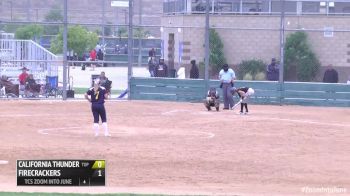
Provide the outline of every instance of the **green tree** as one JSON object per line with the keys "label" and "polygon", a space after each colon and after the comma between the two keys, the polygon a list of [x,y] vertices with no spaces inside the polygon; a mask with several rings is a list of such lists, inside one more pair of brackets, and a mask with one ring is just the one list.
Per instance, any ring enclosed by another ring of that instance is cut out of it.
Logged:
{"label": "green tree", "polygon": [[261,79],[261,76],[256,77],[259,73],[264,72],[266,68],[266,64],[261,60],[257,60],[253,59],[254,60],[245,60],[241,62],[238,66],[238,79],[243,80],[245,75],[249,74],[252,78],[252,80],[256,80],[260,77]]}
{"label": "green tree", "polygon": [[147,30],[142,29],[144,28],[136,28],[135,30],[134,28],[133,35],[134,37],[139,38],[148,38],[146,37],[150,36],[150,32]]}
{"label": "green tree", "polygon": [[295,80],[307,82],[308,81],[312,81],[315,77],[320,67],[320,63],[316,56],[311,49],[308,42],[306,33],[302,31],[293,33],[288,36],[286,40],[285,51],[285,71],[284,73],[286,80]]}
{"label": "green tree", "polygon": [[223,64],[227,63],[224,53],[224,45],[219,35],[215,30],[216,29],[210,29],[209,40],[210,54],[209,63],[211,67],[213,72],[218,72],[221,68]]}
{"label": "green tree", "polygon": [[122,27],[118,28],[117,32],[117,36],[121,39],[123,37],[128,37],[128,32],[126,28],[125,27]]}
{"label": "green tree", "polygon": [[15,33],[15,38],[17,39],[21,39],[30,40],[28,39],[37,40],[43,33],[43,27],[38,25],[28,25],[23,27],[17,28],[17,29]]}
{"label": "green tree", "polygon": [[[7,33],[15,33],[18,28],[23,27],[23,25],[17,24],[6,24],[3,26],[3,30]],[[15,20],[18,20],[16,17]]]}
{"label": "green tree", "polygon": [[[45,15],[45,21],[48,22],[63,22],[63,20],[62,9],[58,6],[53,6],[51,10]],[[45,35],[57,35],[59,32],[59,25],[48,25],[50,26],[45,26],[44,31]]]}
{"label": "green tree", "polygon": [[[68,50],[72,50],[80,56],[85,52],[89,51],[95,47],[98,41],[98,36],[96,33],[87,31],[86,29],[80,26],[75,26],[68,28],[68,35],[67,39],[68,39],[67,44]],[[63,49],[63,34],[61,30],[60,33],[52,40],[51,44],[51,48],[50,50],[54,53],[62,53]]]}

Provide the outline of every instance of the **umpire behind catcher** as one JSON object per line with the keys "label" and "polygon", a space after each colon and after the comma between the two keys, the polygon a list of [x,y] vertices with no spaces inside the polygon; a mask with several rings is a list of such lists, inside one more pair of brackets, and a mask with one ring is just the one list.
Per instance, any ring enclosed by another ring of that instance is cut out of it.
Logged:
{"label": "umpire behind catcher", "polygon": [[219,78],[221,82],[220,88],[222,88],[223,92],[224,108],[222,109],[226,110],[231,109],[234,105],[233,98],[232,94],[231,89],[234,85],[235,76],[235,72],[230,68],[229,68],[228,64],[224,64],[223,67],[223,68],[219,73]]}
{"label": "umpire behind catcher", "polygon": [[94,86],[87,91],[85,95],[85,99],[87,99],[90,103],[91,101],[91,109],[93,114],[94,120],[93,128],[95,132],[95,136],[99,136],[99,117],[101,117],[102,123],[102,125],[104,129],[105,136],[110,136],[108,129],[107,123],[106,112],[104,105],[105,99],[107,99],[108,95],[108,93],[104,87],[100,86],[101,85],[101,81],[99,79],[95,79],[94,82]]}

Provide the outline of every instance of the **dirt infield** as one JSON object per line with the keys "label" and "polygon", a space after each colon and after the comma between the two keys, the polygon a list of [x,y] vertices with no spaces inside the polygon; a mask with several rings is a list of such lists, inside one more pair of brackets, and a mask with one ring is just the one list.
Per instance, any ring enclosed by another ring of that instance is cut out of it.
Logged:
{"label": "dirt infield", "polygon": [[[111,193],[122,192],[176,194],[269,195],[304,195],[303,188],[310,191],[314,188],[344,188],[347,192],[342,195],[350,194],[350,108],[331,108],[288,106],[250,106],[250,114],[245,116],[237,115],[237,111],[206,112],[203,104],[159,102],[126,101],[122,102],[110,101],[106,103],[108,121],[112,137],[94,137],[92,130],[92,118],[89,103],[82,101],[0,101],[0,160],[9,161],[0,165],[0,191],[21,191]],[[16,187],[16,159],[107,159],[107,186],[97,188],[23,187]],[[312,195],[323,195],[319,192]]]}

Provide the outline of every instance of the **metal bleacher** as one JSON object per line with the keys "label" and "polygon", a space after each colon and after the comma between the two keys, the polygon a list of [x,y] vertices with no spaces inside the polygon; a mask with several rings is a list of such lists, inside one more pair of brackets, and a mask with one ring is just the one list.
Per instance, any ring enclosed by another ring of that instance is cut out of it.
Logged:
{"label": "metal bleacher", "polygon": [[16,82],[18,76],[21,72],[20,68],[25,67],[29,69],[31,74],[33,74],[35,79],[41,81],[45,81],[46,76],[58,76],[58,57],[32,40],[22,40],[12,39],[14,38],[13,34],[5,33],[1,33],[0,46],[0,75],[5,75],[11,79]]}

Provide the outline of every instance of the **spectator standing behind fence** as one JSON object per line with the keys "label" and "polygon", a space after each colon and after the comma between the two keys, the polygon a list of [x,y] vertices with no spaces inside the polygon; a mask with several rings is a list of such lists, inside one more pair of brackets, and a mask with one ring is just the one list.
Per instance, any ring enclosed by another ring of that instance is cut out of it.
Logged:
{"label": "spectator standing behind fence", "polygon": [[220,88],[222,88],[223,92],[224,106],[224,110],[232,109],[232,108],[234,105],[232,93],[230,88],[234,86],[235,74],[235,72],[230,68],[229,68],[228,64],[224,64],[222,69],[219,73],[219,78],[221,82]]}
{"label": "spectator standing behind fence", "polygon": [[96,51],[99,51],[101,49],[101,45],[98,43],[95,48]]}
{"label": "spectator standing behind fence", "polygon": [[154,57],[150,57],[152,58],[149,58],[148,63],[149,72],[151,77],[155,77],[155,62]]}
{"label": "spectator standing behind fence", "polygon": [[24,67],[20,70],[22,70],[22,72],[19,76],[19,79],[20,85],[25,85],[27,79],[29,75],[28,75],[27,71],[28,71],[30,70],[25,67]]}
{"label": "spectator standing behind fence", "polygon": [[103,53],[101,49],[99,49],[97,53],[97,59],[102,61],[103,59]]}
{"label": "spectator standing behind fence", "polygon": [[325,83],[338,83],[338,72],[333,68],[332,64],[329,64],[327,67],[327,69],[324,74],[323,81]]}
{"label": "spectator standing behind fence", "polygon": [[155,71],[155,76],[158,77],[168,77],[168,68],[164,61],[165,60],[161,58],[159,61],[159,64],[156,66]]}
{"label": "spectator standing behind fence", "polygon": [[[72,61],[73,60],[74,61],[78,61],[79,60],[78,57],[77,53],[74,53]],[[77,62],[73,62],[73,69],[75,69],[75,67],[77,64]]]}
{"label": "spectator standing behind fence", "polygon": [[149,50],[149,58],[156,57],[156,53],[154,48],[153,48]]}
{"label": "spectator standing behind fence", "polygon": [[278,81],[279,79],[279,66],[276,62],[276,59],[274,58],[272,58],[271,62],[272,63],[267,66],[267,80],[272,81]]}
{"label": "spectator standing behind fence", "polygon": [[[90,52],[90,61],[95,61],[96,59],[97,54],[95,49],[92,49]],[[95,63],[91,63],[91,70],[94,71],[95,67]]]}
{"label": "spectator standing behind fence", "polygon": [[[97,53],[97,58],[99,61],[103,61],[104,59],[104,55],[102,51],[102,49],[99,49]],[[102,66],[105,67],[105,63],[102,63]]]}
{"label": "spectator standing behind fence", "polygon": [[193,79],[198,79],[199,77],[199,70],[197,64],[196,66],[196,62],[195,60],[191,60],[191,64],[192,66],[190,72],[190,78]]}
{"label": "spectator standing behind fence", "polygon": [[348,78],[347,84],[350,84],[350,74]]}

